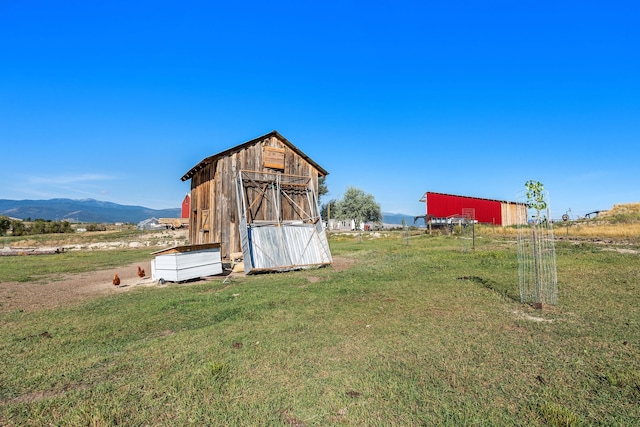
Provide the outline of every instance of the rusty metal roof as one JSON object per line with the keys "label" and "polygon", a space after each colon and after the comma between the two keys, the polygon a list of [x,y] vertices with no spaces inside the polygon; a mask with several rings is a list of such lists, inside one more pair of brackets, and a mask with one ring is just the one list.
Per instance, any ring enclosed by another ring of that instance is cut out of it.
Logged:
{"label": "rusty metal roof", "polygon": [[274,131],[223,151],[208,157],[201,161],[181,177],[181,181],[185,181],[192,178],[199,170],[219,159],[253,144],[266,138],[275,136],[297,154],[304,159],[315,168],[317,169],[321,176],[325,176],[329,174],[326,170],[319,165],[294,145],[275,130]]}
{"label": "rusty metal roof", "polygon": [[204,244],[197,244],[189,245],[175,246],[159,250],[151,253],[153,255],[157,255],[173,253],[184,253],[198,251],[220,248],[222,244],[218,243],[208,243]]}

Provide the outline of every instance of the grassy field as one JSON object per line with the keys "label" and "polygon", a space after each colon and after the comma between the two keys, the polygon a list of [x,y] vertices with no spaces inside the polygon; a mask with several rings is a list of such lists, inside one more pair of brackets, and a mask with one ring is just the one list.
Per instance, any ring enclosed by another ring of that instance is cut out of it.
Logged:
{"label": "grassy field", "polygon": [[[330,241],[333,255],[348,269],[332,267],[279,274],[260,275],[158,288],[143,288],[65,308],[0,314],[0,361],[0,425],[128,425],[292,425],[296,426],[529,425],[637,425],[640,421],[640,265],[637,252],[620,252],[593,242],[556,242],[560,303],[537,311],[518,302],[517,247],[513,238],[486,231],[477,236],[475,250],[459,237],[393,234],[377,239],[332,234]],[[56,274],[55,257],[39,257],[40,262],[28,267],[35,278]],[[16,270],[16,263],[29,261],[29,257],[0,257],[0,273]],[[132,257],[148,257],[148,252],[117,260],[117,251],[107,251],[99,262],[132,262]]]}
{"label": "grassy field", "polygon": [[148,247],[144,249],[136,249],[105,251],[71,251],[53,256],[20,256],[0,257],[0,276],[3,282],[35,282],[45,284],[49,281],[56,280],[63,275],[71,273],[78,273],[120,266],[139,261],[154,259]]}

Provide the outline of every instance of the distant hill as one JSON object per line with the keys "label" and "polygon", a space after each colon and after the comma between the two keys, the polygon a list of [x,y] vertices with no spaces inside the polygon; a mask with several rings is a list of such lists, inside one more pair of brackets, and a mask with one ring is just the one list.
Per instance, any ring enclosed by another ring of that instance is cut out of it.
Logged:
{"label": "distant hill", "polygon": [[[382,212],[383,218],[382,222],[385,224],[396,224],[401,225],[403,218],[407,226],[411,226],[414,225],[414,217],[404,214],[388,213]],[[415,225],[417,226],[424,225],[423,220],[419,220]]]}
{"label": "distant hill", "polygon": [[[72,199],[26,200],[12,200],[0,199],[0,216],[5,216],[22,219],[42,219],[56,221],[66,220],[70,222],[87,223],[112,223],[116,222],[137,223],[145,219],[153,217],[160,218],[178,218],[181,214],[181,208],[156,210],[140,206],[122,205],[110,202],[91,199],[76,200]],[[383,224],[401,225],[403,218],[408,226],[413,225],[413,216],[402,214],[383,212]],[[416,225],[424,224],[420,219]]]}
{"label": "distant hill", "polygon": [[175,218],[181,215],[181,208],[156,210],[140,206],[121,205],[119,204],[91,199],[78,200],[66,199],[34,200],[12,200],[0,199],[0,215],[22,219],[40,219],[56,221],[64,221],[86,223],[112,223],[116,222],[137,223],[150,217],[163,218]]}

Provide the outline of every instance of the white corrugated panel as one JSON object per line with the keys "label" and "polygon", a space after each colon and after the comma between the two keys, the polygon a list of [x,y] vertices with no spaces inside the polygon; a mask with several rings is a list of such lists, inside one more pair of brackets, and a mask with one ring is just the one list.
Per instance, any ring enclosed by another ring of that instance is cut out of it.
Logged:
{"label": "white corrugated panel", "polygon": [[259,270],[286,270],[327,264],[331,263],[331,256],[323,229],[319,234],[316,226],[309,224],[292,225],[286,224],[278,226],[254,226],[249,229],[249,237],[251,260],[245,259],[245,271],[249,272],[254,269]]}

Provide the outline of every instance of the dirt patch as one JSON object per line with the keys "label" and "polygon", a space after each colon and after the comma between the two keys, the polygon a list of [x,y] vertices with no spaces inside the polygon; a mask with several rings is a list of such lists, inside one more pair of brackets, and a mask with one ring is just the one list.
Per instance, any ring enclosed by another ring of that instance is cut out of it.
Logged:
{"label": "dirt patch", "polygon": [[336,271],[343,271],[351,267],[356,261],[356,260],[352,258],[340,257],[333,256],[332,259],[331,268]]}
{"label": "dirt patch", "polygon": [[[18,310],[31,311],[40,309],[51,308],[78,303],[94,297],[125,292],[137,286],[144,285],[156,285],[150,276],[138,277],[137,270],[138,265],[147,272],[151,272],[150,263],[148,261],[110,269],[65,275],[61,278],[44,283],[4,282],[0,283],[0,312],[9,312]],[[115,287],[112,282],[115,273],[121,278],[121,284]]]}
{"label": "dirt patch", "polygon": [[513,313],[519,318],[525,319],[526,320],[541,323],[539,322],[551,323],[555,321],[552,319],[547,319],[542,317],[530,315],[530,314],[515,310]]}
{"label": "dirt patch", "polygon": [[[121,293],[142,286],[151,286],[160,287],[168,285],[160,285],[151,279],[150,274],[151,270],[150,261],[120,267],[74,274],[65,275],[58,279],[48,281],[44,283],[0,282],[0,312],[27,311],[33,311],[41,309],[48,309],[76,304],[93,298]],[[350,267],[356,261],[353,259],[334,256],[331,268],[338,272]],[[115,273],[121,278],[121,284],[115,287],[112,282]],[[138,265],[145,270],[147,276],[140,278],[137,274]],[[221,281],[225,279],[227,271],[220,276]],[[314,282],[315,278],[311,277],[309,281]]]}
{"label": "dirt patch", "polygon": [[616,248],[606,248],[603,250],[615,251],[619,253],[630,254],[639,254],[640,252],[640,251],[634,249]]}

